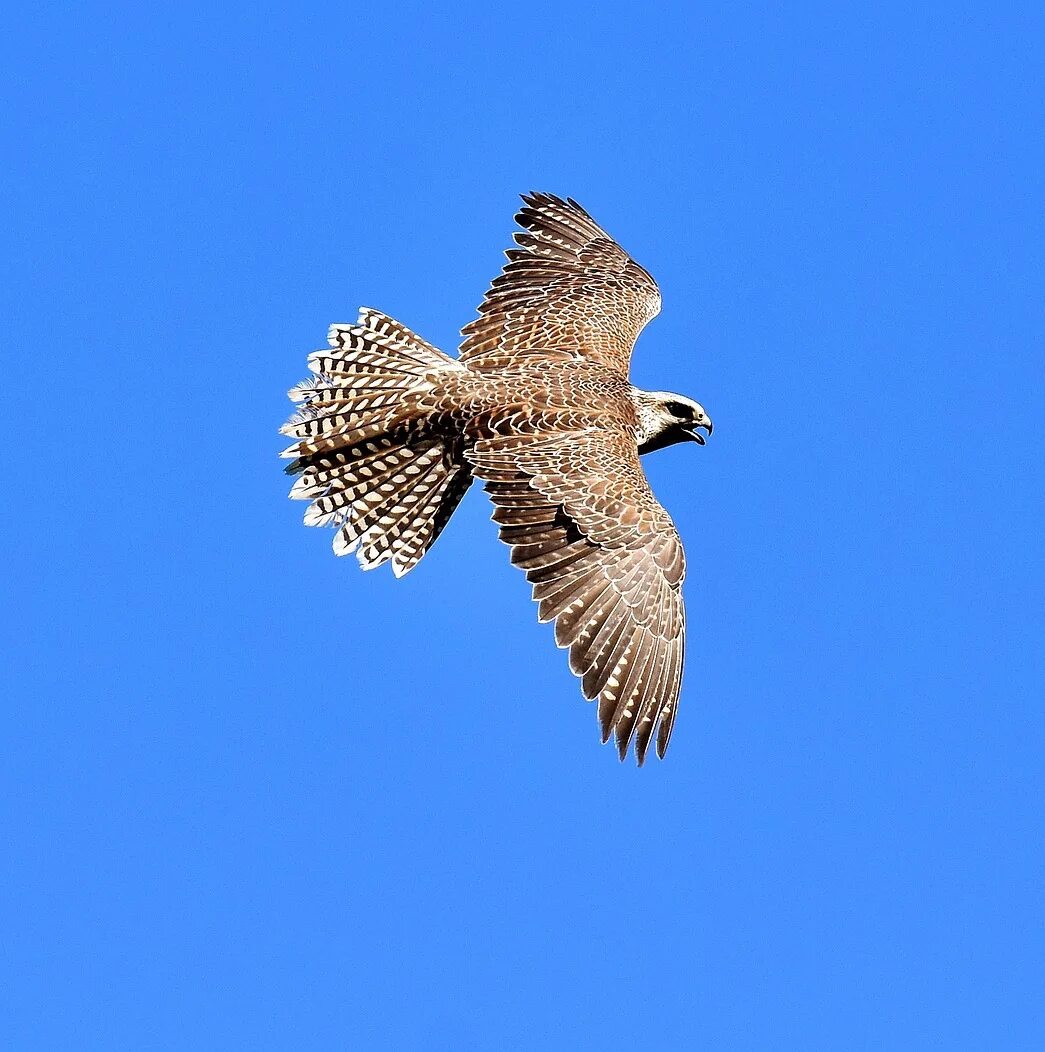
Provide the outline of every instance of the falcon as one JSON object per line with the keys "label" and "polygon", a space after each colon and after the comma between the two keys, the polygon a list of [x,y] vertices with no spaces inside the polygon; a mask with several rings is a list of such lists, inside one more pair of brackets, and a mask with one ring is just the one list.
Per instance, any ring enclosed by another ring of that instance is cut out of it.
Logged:
{"label": "falcon", "polygon": [[656,282],[574,201],[543,193],[524,194],[508,262],[488,290],[475,320],[466,325],[458,359],[451,358],[392,318],[364,307],[354,324],[335,324],[329,329],[328,346],[308,356],[312,376],[288,392],[299,409],[281,430],[295,441],[284,453],[295,481],[289,496],[310,502],[303,522],[336,529],[332,548],[338,556],[354,552],[365,570],[389,563],[398,578],[412,569],[430,549],[473,481],[480,480],[492,500],[501,540],[511,547],[511,562],[526,572],[543,622],[554,620],[556,645],[567,650],[586,699],[596,699],[603,743],[613,735],[622,761],[631,747],[640,766],[655,735],[657,755],[663,758],[674,728],[684,660],[683,548],[673,521],[651,493],[639,456],[687,440],[703,445],[713,426],[702,405],[676,393],[638,390],[628,380],[631,352],[641,330],[662,308]]}

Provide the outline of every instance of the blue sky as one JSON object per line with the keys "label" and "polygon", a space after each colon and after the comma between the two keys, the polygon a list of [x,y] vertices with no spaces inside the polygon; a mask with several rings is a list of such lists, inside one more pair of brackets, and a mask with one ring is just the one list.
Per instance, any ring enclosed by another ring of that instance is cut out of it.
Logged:
{"label": "blue sky", "polygon": [[[1045,683],[1042,534],[1042,18],[1035,5],[742,5],[435,7],[154,7],[86,4],[39,8],[4,38],[3,300],[7,405],[2,780],[4,939],[0,1032],[7,1049],[380,1048],[1038,1049],[1045,1045],[1042,816]],[[637,770],[597,744],[597,726],[474,491],[422,566],[402,582],[331,556],[328,533],[303,528],[277,459],[286,396],[329,324],[374,305],[451,351],[507,247],[518,192],[534,188],[577,197],[658,279],[666,306],[638,343],[635,382],[696,396],[716,421],[712,442],[653,454],[646,471],[688,545],[690,643],[681,710],[668,760]]]}

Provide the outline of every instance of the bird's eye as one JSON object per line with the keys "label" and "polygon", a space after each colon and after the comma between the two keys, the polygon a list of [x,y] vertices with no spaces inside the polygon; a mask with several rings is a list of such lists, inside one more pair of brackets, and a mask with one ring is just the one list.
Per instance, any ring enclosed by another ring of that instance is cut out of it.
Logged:
{"label": "bird's eye", "polygon": [[686,420],[693,420],[693,412],[692,407],[680,402],[668,402],[667,407],[668,411],[676,418]]}

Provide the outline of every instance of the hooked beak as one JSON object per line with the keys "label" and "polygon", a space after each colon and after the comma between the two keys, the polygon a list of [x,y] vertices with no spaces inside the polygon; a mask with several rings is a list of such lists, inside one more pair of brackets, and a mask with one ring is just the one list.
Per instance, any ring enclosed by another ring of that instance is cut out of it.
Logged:
{"label": "hooked beak", "polygon": [[707,440],[699,433],[699,429],[703,428],[709,437],[713,431],[713,422],[708,418],[705,423],[698,424],[693,428],[684,430],[690,439],[701,445],[705,445]]}

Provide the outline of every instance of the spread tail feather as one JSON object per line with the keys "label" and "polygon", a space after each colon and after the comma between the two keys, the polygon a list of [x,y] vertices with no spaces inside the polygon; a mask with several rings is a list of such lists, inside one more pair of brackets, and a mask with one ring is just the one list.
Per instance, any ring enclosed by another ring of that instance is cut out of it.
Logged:
{"label": "spread tail feather", "polygon": [[332,549],[340,556],[354,551],[363,568],[370,569],[390,561],[395,575],[400,577],[416,565],[433,544],[472,481],[470,467],[459,457],[456,443],[431,432],[424,415],[411,408],[411,396],[433,389],[433,374],[464,367],[387,316],[364,308],[356,325],[334,325],[329,332],[330,347],[310,355],[309,366],[316,375],[292,388],[288,396],[301,407],[281,431],[299,440],[282,454],[293,459],[286,472],[297,475],[290,497],[310,501],[304,523],[337,527]]}

